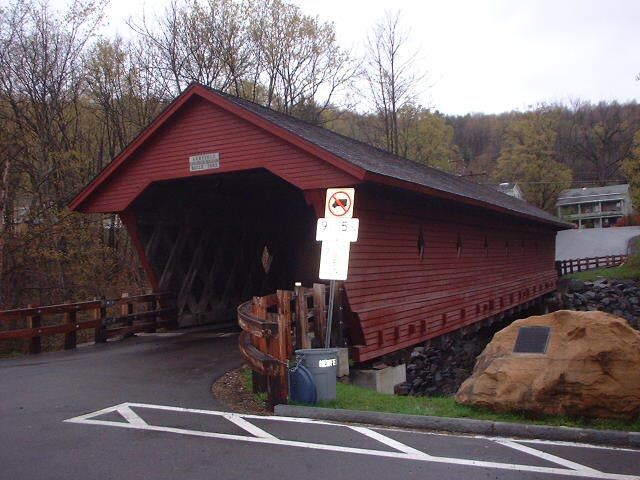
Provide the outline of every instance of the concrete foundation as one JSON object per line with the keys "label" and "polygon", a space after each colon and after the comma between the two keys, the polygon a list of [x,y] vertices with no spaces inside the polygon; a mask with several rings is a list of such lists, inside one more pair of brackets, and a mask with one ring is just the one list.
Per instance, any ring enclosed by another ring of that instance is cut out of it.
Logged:
{"label": "concrete foundation", "polygon": [[338,356],[337,377],[340,378],[349,375],[349,348],[338,348]]}
{"label": "concrete foundation", "polygon": [[352,370],[350,373],[351,383],[362,387],[374,390],[381,393],[393,394],[395,385],[406,381],[406,365],[402,364],[397,366],[388,366],[382,369],[360,370]]}

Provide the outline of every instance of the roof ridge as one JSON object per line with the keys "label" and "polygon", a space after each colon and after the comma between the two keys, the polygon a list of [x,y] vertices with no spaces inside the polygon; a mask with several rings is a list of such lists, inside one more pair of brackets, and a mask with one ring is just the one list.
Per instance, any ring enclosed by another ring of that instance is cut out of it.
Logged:
{"label": "roof ridge", "polygon": [[505,209],[510,214],[523,215],[543,222],[565,227],[568,225],[552,214],[524,201],[507,195],[488,185],[479,184],[461,176],[407,158],[327,128],[273,109],[252,101],[207,86],[201,85],[207,90],[231,102],[240,108],[243,108],[286,131],[368,172],[426,187],[469,200],[478,201],[486,205]]}
{"label": "roof ridge", "polygon": [[[344,134],[328,128],[297,117],[292,115],[287,114],[245,98],[233,95],[229,93],[207,86],[204,87],[235,102],[239,101],[248,103],[262,109],[280,116],[288,120],[292,120],[335,135],[340,137],[348,141],[360,144],[365,147],[375,150],[403,162],[411,162],[425,168],[445,173],[450,173],[436,168],[429,165],[400,155],[389,151],[385,149],[364,141]],[[451,174],[468,182],[469,181],[458,175]]]}

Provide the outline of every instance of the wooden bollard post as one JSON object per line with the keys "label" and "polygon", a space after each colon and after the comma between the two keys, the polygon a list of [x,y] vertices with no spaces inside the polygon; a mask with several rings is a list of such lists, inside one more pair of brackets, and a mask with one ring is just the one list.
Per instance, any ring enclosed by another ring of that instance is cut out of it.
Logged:
{"label": "wooden bollard post", "polygon": [[[33,336],[30,341],[29,354],[36,354],[41,352],[41,337],[38,333],[37,336]],[[41,316],[38,314],[34,315],[26,316],[27,323],[27,327],[32,329],[41,328]],[[31,308],[31,305],[28,305],[28,308]]]}
{"label": "wooden bollard post", "polygon": [[[65,312],[64,317],[64,324],[73,326],[74,330],[65,333],[65,338],[64,349],[67,350],[71,349],[75,349],[77,344],[77,322],[76,324],[77,316],[77,312],[74,310],[70,310]],[[65,303],[71,303],[69,300]]]}
{"label": "wooden bollard post", "polygon": [[[93,317],[98,323],[94,330],[94,343],[104,343],[107,341],[106,334],[105,322],[106,318],[106,305],[104,299],[101,300],[101,305],[93,310]],[[94,300],[98,300],[96,297]]]}

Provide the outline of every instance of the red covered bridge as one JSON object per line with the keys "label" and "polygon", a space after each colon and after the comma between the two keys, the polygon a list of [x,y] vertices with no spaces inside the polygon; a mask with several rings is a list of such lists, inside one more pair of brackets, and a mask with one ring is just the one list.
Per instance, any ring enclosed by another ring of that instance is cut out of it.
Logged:
{"label": "red covered bridge", "polygon": [[197,84],[189,87],[94,179],[69,205],[78,212],[118,212],[130,234],[154,289],[176,291],[182,323],[230,321],[240,300],[290,287],[296,280],[308,284],[318,280],[319,245],[315,240],[315,219],[324,214],[325,188],[356,186],[355,216],[361,219],[359,241],[351,246],[349,278],[345,284],[355,361],[368,360],[496,315],[540,297],[556,288],[557,275],[554,265],[555,233],[567,226],[548,213],[492,189],[407,160],[327,130]]}

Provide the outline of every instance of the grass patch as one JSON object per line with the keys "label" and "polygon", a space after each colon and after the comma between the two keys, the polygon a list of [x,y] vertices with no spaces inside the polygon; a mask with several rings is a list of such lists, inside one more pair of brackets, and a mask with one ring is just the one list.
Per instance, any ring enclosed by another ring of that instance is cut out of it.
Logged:
{"label": "grass patch", "polygon": [[[243,381],[245,388],[247,392],[253,392],[253,384],[252,380],[253,372],[250,368],[243,372],[243,377],[244,375]],[[264,405],[267,401],[267,392],[261,393],[252,393],[253,397]]]}
{"label": "grass patch", "polygon": [[591,281],[601,279],[634,280],[640,279],[640,237],[635,237],[629,241],[631,253],[625,264],[615,267],[604,268],[596,269],[565,275],[565,278],[570,278],[579,279],[587,281]]}
{"label": "grass patch", "polygon": [[11,351],[0,352],[0,359],[16,358],[25,355],[21,352],[16,350],[9,350]]}
{"label": "grass patch", "polygon": [[640,419],[633,422],[629,422],[622,420],[588,419],[559,416],[551,416],[535,417],[526,413],[497,413],[482,409],[457,404],[452,397],[423,397],[387,395],[353,385],[338,382],[337,387],[337,400],[319,402],[317,406],[327,408],[347,409],[419,415],[487,420],[520,423],[602,429],[633,431],[640,431]]}

